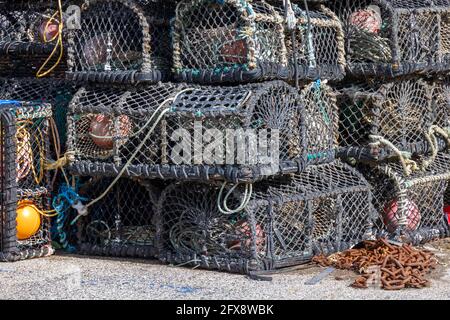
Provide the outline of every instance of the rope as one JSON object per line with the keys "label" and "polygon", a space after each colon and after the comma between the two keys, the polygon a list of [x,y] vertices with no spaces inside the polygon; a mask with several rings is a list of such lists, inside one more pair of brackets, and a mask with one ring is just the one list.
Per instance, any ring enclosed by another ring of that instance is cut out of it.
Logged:
{"label": "rope", "polygon": [[248,183],[245,187],[244,195],[241,203],[238,208],[234,209],[229,209],[227,203],[228,199],[233,192],[238,186],[240,184],[236,184],[228,191],[223,200],[223,209],[222,207],[221,202],[223,192],[228,182],[224,182],[222,185],[218,195],[217,204],[218,210],[223,214],[229,215],[240,212],[246,208],[252,196],[253,189],[253,185]]}
{"label": "rope", "polygon": [[321,112],[326,125],[329,125],[331,122],[330,116],[329,115],[324,104],[322,97],[322,91],[321,89],[322,85],[322,81],[319,79],[314,82],[316,83],[313,84],[315,91],[315,95],[316,101],[320,108],[320,112]]}
{"label": "rope", "polygon": [[32,171],[34,179],[37,184],[40,184],[44,177],[45,149],[44,142],[44,138],[42,132],[39,127],[36,128],[38,135],[39,163],[39,171],[37,174],[34,162],[34,155],[31,143],[32,136],[28,130],[26,125],[34,125],[34,123],[30,120],[17,121],[18,128],[16,132],[17,148],[17,177],[19,181],[24,178]]}
{"label": "rope", "polygon": [[295,30],[297,22],[297,20],[295,14],[293,10],[292,5],[290,0],[282,0],[284,1],[285,17],[285,22],[288,29],[289,30]]}
{"label": "rope", "polygon": [[435,160],[437,157],[439,150],[438,142],[437,138],[437,134],[443,137],[448,147],[450,146],[450,137],[449,132],[442,128],[436,125],[432,125],[427,133],[425,133],[425,136],[427,140],[430,145],[432,156],[428,159],[423,161],[422,168],[422,170],[424,170],[430,166]]}
{"label": "rope", "polygon": [[416,162],[413,160],[407,158],[406,153],[399,150],[393,143],[386,139],[380,136],[372,135],[370,135],[369,138],[374,141],[374,145],[383,145],[391,149],[396,155],[399,159],[405,174],[408,176],[414,171],[416,171],[420,169]]}
{"label": "rope", "polygon": [[316,61],[314,45],[313,40],[312,27],[310,14],[309,9],[307,2],[307,0],[304,0],[304,5],[306,13],[307,21],[307,38],[308,42],[307,45],[308,49],[308,53],[309,67],[311,68],[315,68],[317,67],[317,63]]}
{"label": "rope", "polygon": [[74,252],[75,248],[69,244],[66,233],[64,230],[65,223],[67,218],[65,214],[69,208],[73,207],[78,203],[82,201],[86,201],[87,199],[79,196],[71,186],[68,184],[62,186],[58,195],[58,196],[53,199],[52,205],[57,213],[57,217],[56,224],[57,230],[59,237],[60,243],[64,249],[70,252]]}
{"label": "rope", "polygon": [[[58,11],[54,13],[50,19],[48,20],[43,33],[44,35],[44,43],[52,42],[57,39],[53,50],[50,55],[39,69],[37,72],[36,77],[39,78],[43,77],[51,73],[60,63],[62,59],[64,51],[63,42],[63,25],[64,27],[63,19],[63,15],[62,4],[61,0],[58,0]],[[56,17],[59,13],[59,17],[60,16],[58,24],[58,34],[51,39],[46,39],[47,35],[46,34],[49,26],[52,21],[57,21]],[[47,71],[43,71],[48,64],[55,55],[58,50],[58,47],[60,52],[56,62]]]}
{"label": "rope", "polygon": [[44,165],[44,169],[47,170],[56,170],[61,169],[67,165],[71,162],[75,154],[74,152],[66,152],[63,157],[60,157],[59,159],[55,161],[51,161],[47,160]]}
{"label": "rope", "polygon": [[27,200],[24,201],[20,202],[19,201],[18,208],[20,208],[25,205],[30,207],[36,211],[41,215],[48,218],[55,217],[58,213],[54,210],[43,210],[39,209],[36,205],[31,202]]}

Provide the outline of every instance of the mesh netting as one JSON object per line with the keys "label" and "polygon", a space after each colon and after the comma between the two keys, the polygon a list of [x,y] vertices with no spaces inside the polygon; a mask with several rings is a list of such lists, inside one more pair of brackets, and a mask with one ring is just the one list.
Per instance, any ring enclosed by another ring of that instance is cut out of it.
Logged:
{"label": "mesh netting", "polygon": [[[162,178],[197,179],[223,179],[235,181],[253,181],[266,176],[299,171],[304,167],[306,150],[304,137],[303,110],[300,96],[294,88],[281,81],[235,87],[219,87],[185,88],[167,83],[151,87],[132,90],[102,89],[81,89],[71,103],[69,118],[69,151],[75,152],[75,161],[71,168],[79,174],[103,174],[116,175],[123,166],[129,162],[125,175]],[[175,98],[164,105],[160,103],[169,98]],[[160,121],[148,121],[156,118],[159,113]],[[149,133],[152,124],[155,131]]]}
{"label": "mesh netting", "polygon": [[[321,79],[341,80],[345,74],[346,59],[345,59],[344,34],[341,23],[336,15],[330,10],[324,6],[313,7],[309,8],[304,6],[303,1],[298,1],[298,4],[293,4],[292,7],[296,20],[296,27],[294,32],[286,30],[285,41],[290,72],[289,79],[308,79],[312,80]],[[285,9],[283,5],[279,5],[281,1],[271,1],[277,4],[275,8],[281,16],[285,16]]]}
{"label": "mesh netting", "polygon": [[178,77],[186,81],[207,82],[236,82],[282,78],[287,77],[287,60],[284,36],[283,18],[276,12],[274,8],[263,1],[256,2],[232,0],[221,1],[199,0],[180,2],[177,6],[173,32],[174,54],[174,70]]}
{"label": "mesh netting", "polygon": [[[51,54],[56,44],[58,35],[59,16],[52,18],[57,9],[57,1],[46,1],[16,0],[12,1],[0,2],[0,76],[34,76],[47,59]],[[66,67],[65,58],[63,57],[57,68],[49,75],[63,78]],[[47,67],[56,65],[59,53],[52,57],[48,62]]]}
{"label": "mesh netting", "polygon": [[[433,125],[437,125],[439,127],[449,131],[450,127],[450,86],[448,80],[436,80],[430,83],[432,87],[432,121]],[[441,136],[438,136],[439,147],[442,151],[447,142],[443,140]]]}
{"label": "mesh netting", "polygon": [[[352,158],[365,161],[382,160],[392,156],[398,156],[397,148],[406,158],[408,154],[423,154],[433,150],[434,143],[429,131],[433,123],[432,100],[433,87],[419,79],[397,81],[380,85],[355,85],[341,90],[337,100],[340,110],[340,117],[339,140],[341,157]],[[437,105],[441,109],[446,107]]]}
{"label": "mesh netting", "polygon": [[448,23],[450,8],[448,0],[437,1],[407,0],[344,0],[332,2],[332,8],[339,16],[343,24],[346,36],[346,47],[349,70],[355,76],[394,76],[416,72],[445,71],[450,67],[449,53],[448,48],[449,42]]}
{"label": "mesh netting", "polygon": [[132,82],[137,81],[156,82],[167,77],[171,67],[170,17],[174,12],[173,4],[169,1],[98,0],[89,0],[82,5],[80,26],[69,31],[68,61],[70,69],[68,75],[70,79],[87,80],[98,82]]}
{"label": "mesh netting", "polygon": [[47,103],[51,104],[52,108],[53,118],[55,120],[60,139],[61,153],[64,152],[66,140],[67,114],[67,110],[69,103],[76,91],[76,85],[63,80],[51,79],[17,78],[13,78],[5,80],[0,79],[0,99],[4,99],[24,101],[29,101]]}
{"label": "mesh netting", "polygon": [[[52,254],[53,252],[50,242],[50,227],[49,220],[38,212],[48,210],[49,206],[49,176],[44,170],[44,163],[47,158],[49,147],[49,118],[52,114],[50,105],[25,103],[14,103],[3,107],[1,113],[0,144],[0,164],[1,171],[0,180],[2,200],[0,202],[1,210],[0,247],[0,260],[13,261]],[[30,216],[34,216],[35,227],[32,231],[20,233],[19,226],[16,222],[16,218],[26,224]]]}
{"label": "mesh netting", "polygon": [[157,224],[157,241],[160,260],[171,263],[197,265],[205,268],[247,273],[253,271],[272,270],[308,261],[314,254],[329,253],[345,249],[370,235],[372,209],[369,187],[366,181],[350,167],[337,162],[310,167],[301,174],[286,178],[257,183],[245,209],[224,212],[222,207],[237,208],[246,196],[243,188],[232,189],[208,184],[179,182],[171,184],[163,192],[159,200],[155,220]]}
{"label": "mesh netting", "polygon": [[[150,182],[124,178],[119,180],[103,198],[88,209],[88,215],[79,219],[74,227],[69,224],[75,218],[76,212],[69,212],[64,227],[69,240],[76,246],[78,253],[92,255],[150,258],[156,255],[154,244],[155,228],[153,222],[154,211],[153,207],[156,202],[158,194],[157,189]],[[100,196],[110,185],[113,179],[107,178],[92,177],[82,182],[79,189],[80,196],[90,201]]]}
{"label": "mesh netting", "polygon": [[307,148],[307,159],[309,164],[313,164],[329,162],[335,159],[335,152],[337,148],[339,121],[338,116],[339,112],[336,101],[336,94],[331,87],[323,82],[318,81],[306,86],[305,86],[301,92],[302,99],[305,106],[305,116]]}
{"label": "mesh netting", "polygon": [[436,238],[448,236],[450,232],[447,217],[444,213],[444,196],[450,177],[450,157],[446,154],[439,154],[431,166],[425,172],[416,172],[409,176],[404,175],[402,167],[398,164],[394,163],[387,165],[370,168],[363,166],[361,170],[373,187],[373,201],[379,217],[375,224],[376,232],[379,236],[398,237],[402,240],[416,244],[430,241]]}

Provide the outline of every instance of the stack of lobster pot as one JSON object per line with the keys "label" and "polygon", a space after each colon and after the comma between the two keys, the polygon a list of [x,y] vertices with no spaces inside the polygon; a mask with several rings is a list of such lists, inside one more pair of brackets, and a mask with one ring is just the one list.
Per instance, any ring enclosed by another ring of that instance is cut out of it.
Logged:
{"label": "stack of lobster pot", "polygon": [[175,1],[137,0],[81,0],[73,10],[74,23],[68,24],[67,37],[67,80],[76,82],[80,87],[69,104],[67,115],[67,151],[65,156],[72,179],[69,186],[64,183],[53,203],[60,213],[57,225],[59,240],[63,248],[85,254],[149,258],[156,257],[155,238],[154,210],[163,182],[153,181],[164,177],[157,173],[163,169],[167,137],[163,131],[167,126],[167,114],[173,102],[186,88],[183,84],[170,83],[172,59],[170,21],[175,15]]}
{"label": "stack of lobster pot", "polygon": [[0,160],[1,164],[0,239],[0,261],[11,261],[51,255],[54,251],[51,244],[51,219],[56,213],[52,208],[51,203],[52,191],[58,176],[49,172],[51,159],[57,157],[61,150],[58,140],[57,126],[63,134],[65,127],[65,117],[64,113],[75,88],[63,80],[66,68],[62,24],[62,9],[58,5],[58,1],[42,1],[20,0],[18,1],[0,1],[0,99],[1,119]]}
{"label": "stack of lobster pot", "polygon": [[348,79],[339,84],[338,102],[339,110],[339,157],[357,166],[374,188],[373,201],[378,213],[375,223],[375,234],[413,243],[425,242],[435,238],[449,235],[449,221],[444,213],[444,196],[450,176],[448,161],[450,93],[448,79],[444,78],[450,67],[450,1],[444,0],[416,1],[406,0],[338,0],[330,2],[330,7],[341,19],[344,29]]}
{"label": "stack of lobster pot", "polygon": [[369,184],[356,170],[336,159],[338,132],[338,112],[335,93],[327,82],[342,79],[345,71],[344,33],[337,16],[321,4],[309,5],[260,1],[230,0],[221,1],[203,0],[164,1],[90,0],[81,6],[79,27],[69,31],[68,78],[86,83],[71,100],[67,117],[69,170],[77,177],[75,190],[63,190],[55,201],[63,203],[69,198],[76,210],[68,211],[62,221],[64,246],[76,245],[80,253],[107,255],[147,257],[156,256],[163,262],[245,273],[274,270],[308,261],[316,254],[334,252],[349,247],[370,236],[373,208]]}

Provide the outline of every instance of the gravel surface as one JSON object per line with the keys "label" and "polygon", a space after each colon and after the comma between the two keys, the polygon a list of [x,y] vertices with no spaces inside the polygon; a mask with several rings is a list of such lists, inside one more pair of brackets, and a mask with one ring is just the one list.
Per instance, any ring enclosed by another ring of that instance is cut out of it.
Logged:
{"label": "gravel surface", "polygon": [[347,271],[335,271],[317,285],[305,285],[306,281],[321,272],[322,268],[315,267],[305,270],[282,274],[274,275],[272,281],[255,281],[244,276],[203,270],[166,266],[154,261],[90,257],[71,255],[56,255],[48,258],[23,261],[15,263],[0,263],[0,299],[176,299],[450,299],[450,249],[440,249],[436,251],[441,262],[437,271],[431,275],[432,282],[429,288],[419,289],[409,289],[393,292],[376,289],[354,289],[349,286],[355,277],[354,273]]}

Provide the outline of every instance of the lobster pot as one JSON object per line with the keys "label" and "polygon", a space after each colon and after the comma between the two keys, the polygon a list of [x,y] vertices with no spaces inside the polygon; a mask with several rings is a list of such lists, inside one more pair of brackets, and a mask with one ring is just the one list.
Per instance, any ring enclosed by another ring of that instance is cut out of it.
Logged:
{"label": "lobster pot", "polygon": [[[43,104],[34,104],[0,100],[2,107],[0,113],[1,120],[0,125],[0,171],[1,198],[0,205],[1,210],[0,223],[0,261],[14,261],[50,255],[53,253],[50,237],[50,224],[47,216],[39,214],[49,209],[49,178],[43,167],[48,153],[49,143],[48,120],[51,115],[51,106]],[[34,221],[28,221],[26,215],[31,212]],[[30,230],[26,231],[21,230],[28,226]]]}
{"label": "lobster pot", "polygon": [[221,1],[199,0],[184,0],[177,5],[175,22],[173,28],[173,53],[174,71],[177,78],[188,82],[211,83],[224,83],[247,82],[275,79],[283,79],[288,76],[287,55],[284,39],[284,24],[283,17],[271,6],[264,1],[229,0]]}
{"label": "lobster pot", "polygon": [[450,67],[449,32],[450,2],[446,0],[429,1],[407,0],[344,0],[332,2],[332,8],[338,15],[343,23],[346,36],[346,43],[348,70],[352,75],[359,77],[391,77],[413,73],[443,72]]}
{"label": "lobster pot", "polygon": [[[146,258],[151,258],[155,256],[154,238],[155,234],[155,227],[153,223],[154,212],[153,207],[157,199],[157,190],[147,181],[132,179],[122,178],[108,191],[106,195],[88,209],[88,215],[80,218],[74,227],[69,224],[76,217],[77,212],[73,210],[64,220],[64,226],[66,234],[66,238],[72,241],[77,253],[89,255]],[[79,195],[88,201],[99,198],[112,183],[112,178],[90,177],[81,184],[79,190]]]}
{"label": "lobster pot", "polygon": [[308,167],[302,174],[254,184],[253,191],[249,189],[249,185],[231,189],[225,186],[197,183],[176,182],[166,188],[159,199],[156,217],[157,229],[157,245],[160,260],[167,263],[199,266],[205,268],[241,273],[251,273],[257,271],[274,270],[307,262],[316,254],[327,254],[345,249],[370,236],[372,207],[370,189],[364,178],[349,167],[339,162]]}
{"label": "lobster pot", "polygon": [[68,36],[68,57],[69,71],[67,75],[68,79],[95,82],[111,82],[122,83],[145,82],[154,83],[167,78],[171,68],[171,57],[170,20],[174,12],[173,3],[169,1],[97,0],[86,0],[81,7],[80,18],[80,23],[69,27]]}
{"label": "lobster pot", "polygon": [[[311,6],[307,11],[301,0],[298,5],[293,2],[292,7],[295,17],[296,26],[294,31],[286,30],[285,37],[289,69],[289,80],[314,80],[318,79],[341,80],[345,75],[345,69],[346,65],[344,31],[341,23],[335,13],[323,5]],[[283,5],[278,4],[276,8],[283,17],[285,10]]]}
{"label": "lobster pot", "polygon": [[376,234],[381,237],[397,238],[403,241],[418,244],[428,242],[440,237],[447,237],[449,233],[449,224],[444,209],[444,197],[450,177],[450,156],[446,154],[439,154],[433,164],[424,171],[419,171],[407,176],[400,165],[395,163],[370,168],[362,166],[361,170],[373,187],[373,202],[379,216],[375,223]]}
{"label": "lobster pot", "polygon": [[[161,85],[123,94],[116,90],[100,91],[96,90],[82,91],[71,103],[69,119],[69,151],[75,152],[75,160],[72,165],[73,171],[81,175],[100,174],[116,175],[126,165],[125,175],[152,178],[202,180],[255,181],[265,177],[285,173],[298,172],[304,168],[306,146],[303,130],[303,109],[300,96],[294,88],[281,81],[234,87],[216,87],[182,88],[168,84]],[[170,100],[159,111],[155,111],[165,99]],[[102,134],[113,138],[102,139]],[[111,129],[99,130],[106,127]]]}
{"label": "lobster pot", "polygon": [[[0,5],[0,76],[8,77],[27,76],[35,76],[41,67],[51,55],[57,43],[59,33],[58,29],[59,25],[59,14],[52,19],[53,15],[58,12],[57,1],[45,1],[18,0],[16,1],[6,1]],[[67,68],[65,55],[64,54],[58,62],[59,52],[63,49],[59,46],[57,53],[50,58],[43,71],[47,70],[54,65],[58,65],[49,75],[55,77],[64,77],[64,73]]]}
{"label": "lobster pot", "polygon": [[433,115],[432,93],[434,88],[420,79],[410,79],[377,85],[356,85],[340,90],[337,100],[340,112],[339,144],[340,148],[339,155],[344,158],[354,158],[361,161],[381,161],[401,154],[406,158],[410,155],[423,155],[433,150],[435,134],[430,135],[430,129],[434,122]]}
{"label": "lobster pot", "polygon": [[[13,78],[9,79],[0,79],[0,99],[41,102],[51,104],[52,108],[53,119],[56,125],[61,147],[60,153],[65,151],[67,123],[67,109],[70,101],[77,90],[77,85],[66,81],[62,79],[57,79],[47,78],[43,79],[27,78]],[[58,146],[52,144],[50,149],[54,149]],[[54,152],[57,150],[51,150]]]}
{"label": "lobster pot", "polygon": [[339,125],[339,111],[337,106],[336,95],[332,88],[324,82],[317,81],[304,87],[301,92],[302,100],[305,106],[305,129],[307,144],[307,164],[316,164],[325,163],[333,161],[338,147]]}

